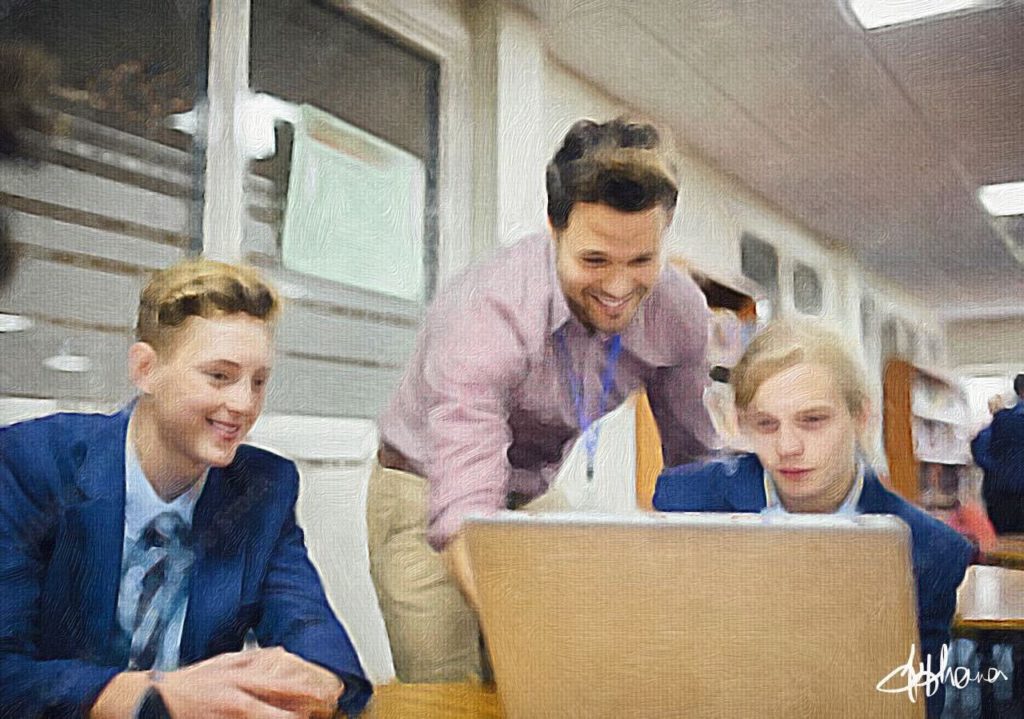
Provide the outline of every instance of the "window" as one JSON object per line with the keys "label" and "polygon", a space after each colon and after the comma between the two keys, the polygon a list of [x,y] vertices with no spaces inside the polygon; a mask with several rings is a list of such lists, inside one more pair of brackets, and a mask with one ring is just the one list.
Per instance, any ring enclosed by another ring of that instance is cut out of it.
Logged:
{"label": "window", "polygon": [[261,102],[255,103],[265,136],[271,139],[253,171],[272,183],[273,212],[263,215],[272,224],[276,247],[261,250],[276,255],[285,268],[423,305],[432,293],[436,275],[437,215],[436,209],[438,64],[344,12],[304,0],[254,0],[252,4],[251,88]]}
{"label": "window", "polygon": [[758,283],[765,292],[770,306],[766,308],[760,302],[758,308],[758,317],[768,320],[777,312],[778,300],[778,256],[773,246],[766,242],[748,233],[744,233],[741,237],[741,271],[744,276]]}
{"label": "window", "polygon": [[372,418],[377,415],[399,378],[412,349],[421,311],[434,292],[437,270],[438,216],[437,182],[440,69],[438,62],[368,24],[339,4],[297,0],[252,0],[247,113],[245,152],[251,159],[246,180],[247,214],[241,255],[266,266],[291,299],[279,331],[281,357],[275,368],[277,391],[270,394],[267,407],[274,412]]}
{"label": "window", "polygon": [[794,306],[799,312],[810,315],[820,315],[822,310],[822,287],[817,272],[811,267],[801,262],[796,262],[794,269],[793,279],[794,287]]}
{"label": "window", "polygon": [[18,151],[32,162],[0,164],[0,209],[22,257],[0,300],[0,313],[19,318],[21,333],[5,347],[2,394],[55,402],[59,408],[110,409],[132,396],[123,363],[132,339],[137,298],[147,271],[170,264],[201,248],[204,152],[189,124],[193,108],[205,104],[209,21],[204,0],[19,0],[0,3],[0,44],[9,52],[41,51],[57,66],[55,81],[33,104],[52,121],[52,133],[25,132]]}

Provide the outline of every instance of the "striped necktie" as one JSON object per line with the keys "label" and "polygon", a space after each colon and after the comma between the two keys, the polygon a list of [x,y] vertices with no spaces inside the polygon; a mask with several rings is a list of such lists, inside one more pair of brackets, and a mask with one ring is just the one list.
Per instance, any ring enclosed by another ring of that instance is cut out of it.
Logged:
{"label": "striped necktie", "polygon": [[129,665],[129,670],[146,670],[152,668],[164,639],[167,626],[187,596],[189,571],[192,565],[193,555],[190,546],[189,527],[177,512],[163,512],[154,518],[145,528],[139,541],[143,552],[144,573],[132,631]]}

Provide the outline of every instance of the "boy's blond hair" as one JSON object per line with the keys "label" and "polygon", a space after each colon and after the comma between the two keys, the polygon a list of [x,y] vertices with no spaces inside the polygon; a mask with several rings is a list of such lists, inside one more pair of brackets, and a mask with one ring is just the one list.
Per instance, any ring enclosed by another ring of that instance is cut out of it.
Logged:
{"label": "boy's blond hair", "polygon": [[839,334],[819,320],[771,321],[751,342],[740,360],[730,373],[730,382],[735,394],[735,405],[740,412],[748,408],[760,386],[768,379],[782,371],[804,362],[822,365],[831,371],[840,393],[852,416],[858,416],[863,412],[868,396],[864,371]]}
{"label": "boy's blond hair", "polygon": [[174,336],[189,318],[195,316],[206,318],[243,313],[272,324],[280,311],[280,300],[274,288],[266,282],[254,268],[206,259],[196,259],[182,262],[154,273],[141,295],[136,328],[136,340],[147,343],[160,353],[170,348]]}

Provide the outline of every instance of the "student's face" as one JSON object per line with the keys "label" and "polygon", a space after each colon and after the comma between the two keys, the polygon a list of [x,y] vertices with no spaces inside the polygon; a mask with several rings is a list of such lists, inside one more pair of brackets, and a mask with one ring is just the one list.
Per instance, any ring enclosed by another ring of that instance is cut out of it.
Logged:
{"label": "student's face", "polygon": [[833,512],[847,495],[855,475],[855,452],[858,433],[867,422],[867,411],[853,417],[837,388],[832,372],[820,364],[802,363],[779,372],[766,380],[758,389],[750,405],[742,416],[743,429],[763,466],[770,472],[783,502],[792,511]]}
{"label": "student's face", "polygon": [[171,339],[171,345],[159,354],[143,344],[142,368],[133,366],[133,378],[149,401],[164,444],[180,461],[199,467],[228,465],[261,411],[272,364],[273,346],[272,330],[267,323],[243,313],[211,318],[191,317]]}
{"label": "student's face", "polygon": [[562,290],[572,311],[583,324],[606,333],[617,333],[624,329],[635,315],[641,303],[655,283],[661,270],[661,250],[662,236],[669,220],[668,213],[659,205],[641,212],[622,212],[600,203],[576,203],[571,210],[567,227],[557,235],[556,241],[558,275]]}

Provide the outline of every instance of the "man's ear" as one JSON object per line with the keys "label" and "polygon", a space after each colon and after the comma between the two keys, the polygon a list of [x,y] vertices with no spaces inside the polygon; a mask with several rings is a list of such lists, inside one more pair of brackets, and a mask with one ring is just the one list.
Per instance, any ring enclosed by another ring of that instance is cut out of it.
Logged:
{"label": "man's ear", "polygon": [[144,394],[151,394],[154,375],[159,363],[159,359],[155,350],[149,343],[139,341],[129,347],[128,360],[129,376],[134,386]]}

